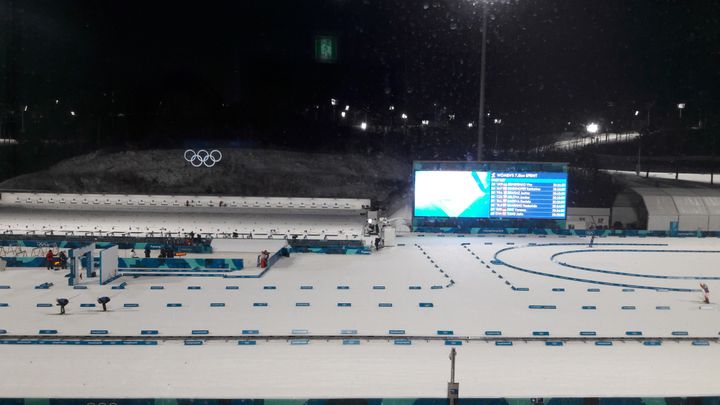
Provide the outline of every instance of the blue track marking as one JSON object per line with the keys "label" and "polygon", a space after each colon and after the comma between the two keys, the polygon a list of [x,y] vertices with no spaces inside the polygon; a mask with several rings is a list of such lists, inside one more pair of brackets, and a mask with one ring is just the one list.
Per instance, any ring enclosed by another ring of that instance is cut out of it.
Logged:
{"label": "blue track marking", "polygon": [[[517,249],[520,247],[509,247],[498,250],[494,255],[494,260],[498,264],[503,265],[512,269],[532,274],[565,280],[618,287],[652,290],[661,290],[679,292],[696,292],[701,289],[679,288],[672,288],[611,282],[574,277],[560,275],[534,270],[523,268],[506,262],[499,258],[501,254],[510,250]],[[547,244],[540,244],[532,247],[562,246],[570,246],[587,245],[583,243],[551,243]],[[667,246],[667,244],[601,244],[604,246]],[[650,251],[648,250],[631,250],[629,251],[641,252]],[[605,251],[623,251],[619,250],[605,249]],[[663,252],[668,252],[671,250],[663,250]],[[720,251],[709,251],[719,253]],[[597,251],[602,249],[592,250]]]}

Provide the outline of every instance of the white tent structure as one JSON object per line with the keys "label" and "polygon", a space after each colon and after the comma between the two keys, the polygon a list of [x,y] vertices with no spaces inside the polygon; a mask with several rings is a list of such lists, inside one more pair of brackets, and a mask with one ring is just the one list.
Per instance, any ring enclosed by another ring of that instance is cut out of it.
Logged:
{"label": "white tent structure", "polygon": [[667,231],[677,225],[677,231],[720,231],[720,190],[711,188],[645,187],[630,187],[616,197],[612,211],[612,222],[620,221],[624,224],[635,222],[642,224],[647,224],[647,230],[656,231]]}

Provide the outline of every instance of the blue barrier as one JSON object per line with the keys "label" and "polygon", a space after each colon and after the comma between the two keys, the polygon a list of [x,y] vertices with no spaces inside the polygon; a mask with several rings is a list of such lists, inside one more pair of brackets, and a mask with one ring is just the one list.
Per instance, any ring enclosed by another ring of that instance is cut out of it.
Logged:
{"label": "blue barrier", "polygon": [[184,340],[184,345],[190,346],[194,346],[203,345],[204,342],[201,340]]}
{"label": "blue barrier", "polygon": [[357,330],[353,329],[345,329],[341,330],[341,335],[357,335]]}
{"label": "blue barrier", "polygon": [[672,336],[688,336],[688,332],[686,331],[673,331],[672,334]]}
{"label": "blue barrier", "polygon": [[219,258],[126,258],[118,258],[118,266],[120,270],[168,269],[182,269],[188,271],[195,271],[201,269],[224,270],[236,271],[244,268],[244,259]]}
{"label": "blue barrier", "polygon": [[215,302],[214,303],[210,303],[210,307],[225,307],[225,303]]}
{"label": "blue barrier", "polygon": [[253,303],[253,307],[267,307],[268,305],[268,303],[264,302],[255,302],[257,303]]}
{"label": "blue barrier", "polygon": [[551,334],[547,331],[533,331],[532,334],[534,336],[548,336]]}
{"label": "blue barrier", "polygon": [[38,333],[42,335],[43,334],[57,334],[58,332],[57,330],[53,329],[40,329]]}
{"label": "blue barrier", "polygon": [[379,302],[378,307],[391,307],[394,305],[391,303],[380,303]]}
{"label": "blue barrier", "polygon": [[513,346],[513,342],[511,341],[496,341],[495,344],[497,346]]}
{"label": "blue barrier", "polygon": [[242,335],[257,335],[259,334],[259,330],[242,330]]}
{"label": "blue barrier", "polygon": [[547,346],[562,346],[565,344],[561,341],[546,341],[545,344]]}
{"label": "blue barrier", "polygon": [[226,286],[225,289],[228,290],[238,290],[239,288],[239,286]]}
{"label": "blue barrier", "polygon": [[7,303],[0,303],[0,307],[9,307],[9,304]]}
{"label": "blue barrier", "polygon": [[291,332],[292,335],[305,335],[309,334],[309,331],[306,329],[292,329]]}
{"label": "blue barrier", "polygon": [[556,306],[554,305],[529,305],[529,309],[556,309]]}
{"label": "blue barrier", "polygon": [[92,308],[96,307],[96,304],[92,303],[81,303],[80,306],[82,308]]}
{"label": "blue barrier", "polygon": [[419,290],[422,288],[419,286],[409,286],[409,289],[412,290]]}
{"label": "blue barrier", "polygon": [[692,340],[692,345],[695,346],[709,346],[709,341],[705,340],[694,340],[693,342]]}
{"label": "blue barrier", "polygon": [[0,340],[0,344],[38,345],[85,345],[89,346],[106,345],[157,345],[158,341],[142,340],[63,340],[29,339],[12,339],[8,340]]}
{"label": "blue barrier", "polygon": [[452,335],[454,334],[452,330],[437,330],[436,333],[438,335]]}
{"label": "blue barrier", "polygon": [[194,335],[208,335],[209,333],[209,331],[207,330],[192,330],[191,334]]}
{"label": "blue barrier", "polygon": [[387,332],[391,335],[403,335],[405,334],[405,330],[393,329],[391,330],[390,330]]}
{"label": "blue barrier", "polygon": [[141,330],[141,335],[158,335],[158,330]]}
{"label": "blue barrier", "polygon": [[429,303],[425,302],[426,303],[419,303],[419,307],[421,308],[425,308],[434,307],[434,305],[433,303]]}
{"label": "blue barrier", "polygon": [[36,303],[36,307],[51,307],[54,305],[50,303],[38,303],[37,305]]}
{"label": "blue barrier", "polygon": [[626,331],[626,335],[629,336],[642,336],[642,332],[640,331]]}
{"label": "blue barrier", "polygon": [[309,343],[309,339],[290,339],[290,341],[289,341],[291,345],[308,345]]}
{"label": "blue barrier", "polygon": [[487,336],[501,336],[502,334],[502,332],[500,331],[494,330],[496,331],[486,331],[483,333]]}
{"label": "blue barrier", "polygon": [[637,308],[634,306],[621,306],[621,309],[624,310],[634,310]]}
{"label": "blue barrier", "polygon": [[298,307],[309,307],[310,305],[310,303],[306,302],[299,302],[295,304],[297,308]]}
{"label": "blue barrier", "polygon": [[151,286],[150,289],[153,290],[163,290],[164,288],[164,286]]}
{"label": "blue barrier", "polygon": [[190,290],[201,290],[201,286],[188,286],[187,289]]}
{"label": "blue barrier", "polygon": [[656,310],[669,310],[672,308],[669,306],[656,306]]}
{"label": "blue barrier", "polygon": [[408,339],[395,339],[394,342],[395,345],[411,345],[411,341]]}
{"label": "blue barrier", "polygon": [[337,288],[339,290],[349,290],[350,288],[349,286],[345,285],[338,285]]}
{"label": "blue barrier", "polygon": [[588,288],[587,291],[590,292],[600,292],[600,289],[598,288]]}
{"label": "blue barrier", "polygon": [[458,346],[462,345],[462,341],[458,340],[445,340],[444,345],[449,346]]}
{"label": "blue barrier", "polygon": [[135,308],[139,307],[139,304],[135,303],[125,303],[124,306],[126,308]]}
{"label": "blue barrier", "polygon": [[360,344],[360,340],[358,339],[344,339],[342,342],[343,345],[358,345]]}
{"label": "blue barrier", "polygon": [[238,345],[256,345],[256,341],[250,340],[239,340],[238,343]]}
{"label": "blue barrier", "polygon": [[341,302],[336,304],[338,305],[336,306],[341,307],[351,307],[351,303],[343,302]]}
{"label": "blue barrier", "polygon": [[169,303],[165,305],[168,307],[182,307],[182,304],[180,303]]}
{"label": "blue barrier", "polygon": [[582,310],[595,310],[597,309],[596,306],[582,306]]}
{"label": "blue barrier", "polygon": [[596,332],[594,331],[580,331],[580,336],[596,336]]}
{"label": "blue barrier", "polygon": [[302,290],[310,290],[314,289],[314,287],[309,285],[303,285],[299,288]]}
{"label": "blue barrier", "polygon": [[108,330],[91,330],[90,333],[92,335],[106,335],[109,333]]}
{"label": "blue barrier", "polygon": [[661,346],[661,341],[657,340],[651,340],[649,341],[643,341],[643,345],[648,346]]}
{"label": "blue barrier", "polygon": [[383,285],[375,285],[377,286],[373,286],[373,290],[384,290],[387,288]]}
{"label": "blue barrier", "polygon": [[614,342],[606,340],[602,340],[600,341],[596,341],[595,344],[597,346],[612,346]]}

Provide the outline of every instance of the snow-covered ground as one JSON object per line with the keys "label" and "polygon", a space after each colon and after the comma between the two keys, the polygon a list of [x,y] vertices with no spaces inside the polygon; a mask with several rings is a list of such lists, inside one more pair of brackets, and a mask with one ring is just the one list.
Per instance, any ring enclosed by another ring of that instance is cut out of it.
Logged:
{"label": "snow-covered ground", "polygon": [[[715,270],[720,244],[715,238],[598,238],[591,249],[587,238],[522,236],[446,237],[414,235],[398,238],[399,245],[368,255],[295,254],[281,260],[261,278],[235,279],[192,277],[121,278],[112,283],[128,282],[125,291],[92,284],[85,291],[69,288],[62,273],[38,269],[9,269],[0,273],[0,284],[12,287],[0,291],[0,327],[10,335],[36,335],[42,329],[56,329],[60,335],[89,335],[91,330],[108,330],[108,337],[139,336],[142,330],[158,330],[159,345],[146,347],[102,346],[0,345],[0,354],[8,363],[0,380],[2,396],[81,397],[85,396],[238,398],[311,397],[442,397],[448,375],[447,347],[442,340],[413,339],[411,345],[396,345],[389,330],[402,330],[406,336],[437,337],[440,331],[449,331],[464,343],[458,348],[458,374],[462,396],[679,396],[720,394],[715,377],[720,371],[720,346],[716,340],[720,328],[718,306],[702,304],[699,282],[707,282],[713,294],[720,276]],[[162,337],[181,336],[197,339],[192,330],[207,330],[211,338],[202,346],[186,346],[177,341],[162,341]],[[343,345],[340,339],[313,339],[320,336],[341,336],[342,331],[353,330],[362,336],[386,337],[375,341],[361,336],[359,345]],[[628,331],[641,333],[644,338],[665,338],[660,346],[648,346],[639,341],[622,341]],[[59,316],[57,307],[37,307],[37,303],[54,303],[57,297],[71,298],[66,315]],[[614,341],[612,346],[598,346],[592,341],[571,341],[583,332]],[[240,346],[235,338],[248,330],[258,330],[256,346]],[[482,341],[489,331],[499,331],[513,346],[496,346],[494,341]],[[564,346],[548,346],[542,341],[525,342],[538,332],[545,332]],[[95,302],[100,295],[111,296],[110,311],[80,306]],[[696,346],[690,340],[676,341],[677,332],[685,332],[692,338],[708,340],[709,346]],[[286,339],[265,341],[273,336],[294,334],[309,344],[294,345]],[[78,374],[96,375],[98,368],[109,377],[78,380]],[[45,281],[55,283],[48,291],[33,288]],[[67,377],[56,370],[73,369]]]}

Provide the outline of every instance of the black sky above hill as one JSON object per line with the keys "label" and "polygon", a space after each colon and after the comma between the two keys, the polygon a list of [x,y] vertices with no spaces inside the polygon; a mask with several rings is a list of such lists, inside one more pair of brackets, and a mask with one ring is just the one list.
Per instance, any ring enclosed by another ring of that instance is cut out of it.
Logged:
{"label": "black sky above hill", "polygon": [[[175,1],[14,0],[18,13],[18,102],[50,111],[55,100],[85,114],[123,113],[137,118],[129,132],[143,133],[151,125],[186,127],[192,136],[269,125],[293,127],[292,116],[310,106],[329,103],[331,97],[374,114],[385,113],[389,104],[409,113],[412,119],[435,119],[439,110],[464,122],[477,120],[480,40],[480,7],[468,0],[404,0],[212,1],[187,4]],[[589,120],[621,120],[654,101],[654,114],[672,114],[677,102],[688,102],[688,114],[695,110],[717,118],[720,97],[720,3],[709,0],[602,0],[519,0],[492,3],[488,53],[487,104],[493,117],[502,117],[504,129],[520,139],[576,128]],[[336,35],[340,44],[338,64],[316,64],[312,39],[319,34]]]}

